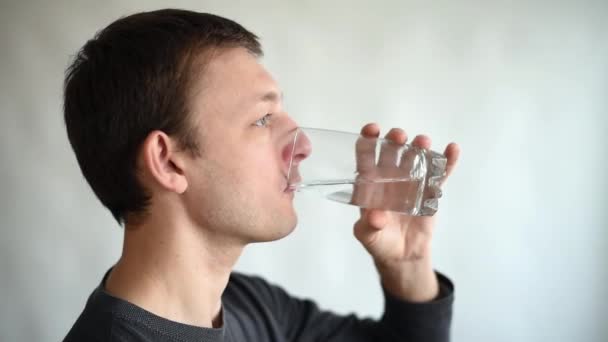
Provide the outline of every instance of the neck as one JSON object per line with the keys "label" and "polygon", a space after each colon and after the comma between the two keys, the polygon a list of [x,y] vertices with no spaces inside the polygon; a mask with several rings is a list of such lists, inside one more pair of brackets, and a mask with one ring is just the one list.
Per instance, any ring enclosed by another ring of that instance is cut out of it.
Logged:
{"label": "neck", "polygon": [[243,249],[244,245],[220,235],[185,222],[179,222],[161,217],[154,217],[139,225],[128,225],[125,229],[125,237],[122,256],[112,271],[106,282],[106,289],[110,294],[128,301],[159,316],[181,323],[204,327],[217,327],[221,325],[221,296],[228,282],[231,271]]}

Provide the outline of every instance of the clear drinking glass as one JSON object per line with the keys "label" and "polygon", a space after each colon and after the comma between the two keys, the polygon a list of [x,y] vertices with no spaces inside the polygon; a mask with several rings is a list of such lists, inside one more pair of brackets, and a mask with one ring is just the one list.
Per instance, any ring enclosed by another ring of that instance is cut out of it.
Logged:
{"label": "clear drinking glass", "polygon": [[445,177],[447,160],[444,155],[430,150],[421,149],[408,144],[398,144],[385,139],[364,137],[360,134],[313,128],[300,127],[294,130],[287,150],[291,149],[287,177],[289,189],[295,191],[316,190],[328,199],[365,208],[374,208],[388,210],[415,216],[431,216],[438,210],[438,199],[443,195],[440,186]]}

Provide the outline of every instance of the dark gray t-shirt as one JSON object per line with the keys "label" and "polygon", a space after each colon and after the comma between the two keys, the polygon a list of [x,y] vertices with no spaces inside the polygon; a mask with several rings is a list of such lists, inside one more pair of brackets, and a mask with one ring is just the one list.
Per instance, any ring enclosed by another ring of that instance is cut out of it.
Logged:
{"label": "dark gray t-shirt", "polygon": [[252,341],[257,342],[318,341],[352,342],[375,341],[448,341],[452,313],[453,285],[447,278],[438,273],[441,290],[437,300],[421,304],[404,302],[393,297],[385,291],[385,312],[380,320],[360,319],[353,315],[342,316],[326,311],[321,311],[313,301],[293,298],[280,287],[270,284],[261,278],[237,273],[232,274],[222,297],[223,327],[214,329],[198,327],[179,323],[165,319],[128,302],[112,296],[103,289],[109,270],[101,283],[91,294],[82,313],[66,337],[64,341],[132,341],[221,342]]}

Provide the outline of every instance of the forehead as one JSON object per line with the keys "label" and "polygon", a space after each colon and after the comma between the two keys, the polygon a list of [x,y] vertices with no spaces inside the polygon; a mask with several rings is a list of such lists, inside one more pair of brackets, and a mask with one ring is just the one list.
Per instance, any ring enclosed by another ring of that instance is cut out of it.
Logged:
{"label": "forehead", "polygon": [[261,65],[256,57],[243,48],[234,48],[221,50],[212,55],[202,71],[202,76],[199,80],[198,88],[202,90],[200,95],[205,97],[205,101],[210,101],[229,102],[236,105],[243,105],[249,102],[256,101],[264,94],[271,92],[280,93],[276,82],[268,71]]}

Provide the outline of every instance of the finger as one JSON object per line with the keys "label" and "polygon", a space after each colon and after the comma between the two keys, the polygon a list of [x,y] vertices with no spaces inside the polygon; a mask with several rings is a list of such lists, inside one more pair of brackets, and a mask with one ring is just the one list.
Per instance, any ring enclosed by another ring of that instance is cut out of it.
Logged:
{"label": "finger", "polygon": [[388,219],[385,215],[384,211],[379,209],[365,208],[360,208],[360,215],[361,219],[369,223],[371,218],[372,223],[371,224],[372,227],[375,227],[375,229],[380,229],[386,225],[386,220]]}
{"label": "finger", "polygon": [[364,126],[361,131],[361,136],[357,140],[355,148],[356,150],[356,164],[357,172],[364,173],[371,170],[375,167],[376,149],[376,144],[379,133],[379,128],[375,123],[371,123]]}
{"label": "finger", "polygon": [[371,245],[378,235],[379,231],[386,226],[388,218],[385,211],[372,209],[367,209],[361,219],[355,224],[354,231],[355,237],[365,246]]}
{"label": "finger", "polygon": [[445,174],[439,181],[438,187],[444,186],[447,180],[455,168],[458,162],[460,155],[460,147],[455,143],[451,143],[446,146],[443,154],[446,159],[445,170]]}
{"label": "finger", "polygon": [[367,221],[370,227],[379,230],[385,227],[387,223],[387,219],[386,211],[375,209],[371,209],[367,214]]}
{"label": "finger", "polygon": [[456,166],[458,162],[460,155],[460,148],[458,144],[454,143],[449,143],[444,152],[444,156],[445,155],[447,159],[446,170],[446,177],[450,175],[452,173]]}
{"label": "finger", "polygon": [[431,138],[425,135],[417,135],[414,139],[411,144],[416,147],[424,149],[430,149],[432,143]]}
{"label": "finger", "polygon": [[403,152],[403,153],[399,167],[404,170],[411,171],[414,163],[418,162],[418,153],[419,153],[418,149],[422,148],[423,149],[430,149],[431,145],[431,140],[428,136],[424,135],[418,135],[412,140],[411,145],[415,148],[409,148]]}
{"label": "finger", "polygon": [[402,129],[394,128],[387,133],[385,137],[386,141],[382,143],[380,154],[378,161],[378,166],[383,167],[397,167],[399,164],[399,152],[402,146],[406,143],[407,139],[407,135]]}
{"label": "finger", "polygon": [[407,135],[404,130],[403,130],[399,128],[393,128],[385,135],[385,139],[393,142],[397,144],[401,144],[401,145],[405,143],[407,139]]}
{"label": "finger", "polygon": [[367,123],[361,130],[361,134],[362,136],[371,137],[378,137],[380,132],[379,126],[375,123]]}

